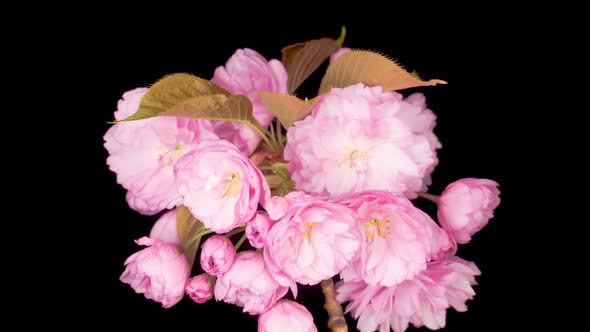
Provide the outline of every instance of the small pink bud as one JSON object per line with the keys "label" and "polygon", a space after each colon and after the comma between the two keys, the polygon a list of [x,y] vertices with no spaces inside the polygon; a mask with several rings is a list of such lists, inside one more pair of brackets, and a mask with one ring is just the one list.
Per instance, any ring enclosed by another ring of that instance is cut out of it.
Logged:
{"label": "small pink bud", "polygon": [[185,291],[189,297],[197,303],[204,303],[212,298],[213,292],[213,288],[215,281],[214,277],[210,276],[204,273],[197,276],[190,278],[187,282],[185,287]]}
{"label": "small pink bud", "polygon": [[273,222],[267,214],[263,212],[257,212],[253,219],[246,224],[245,233],[251,245],[256,248],[264,248],[264,241],[269,230]]}
{"label": "small pink bud", "polygon": [[438,218],[443,228],[447,230],[455,239],[459,243],[463,244],[471,241],[471,236],[483,228],[494,215],[493,212],[500,202],[498,184],[494,181],[486,179],[465,178],[454,182],[447,186],[441,195],[438,204]]}
{"label": "small pink bud", "polygon": [[309,311],[303,306],[293,301],[287,300],[282,300],[278,302],[266,312],[260,315],[258,321],[258,332],[317,332],[317,328],[314,324],[313,317]]}
{"label": "small pink bud", "polygon": [[221,273],[224,273],[229,270],[233,262],[236,253],[232,243],[230,240],[223,236],[215,235],[207,239],[202,246],[200,259],[200,263],[203,270],[208,273],[215,276]]}

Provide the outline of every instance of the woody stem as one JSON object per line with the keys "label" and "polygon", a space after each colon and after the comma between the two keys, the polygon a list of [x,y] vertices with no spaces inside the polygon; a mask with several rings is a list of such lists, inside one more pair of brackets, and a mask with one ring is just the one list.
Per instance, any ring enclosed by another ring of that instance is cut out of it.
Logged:
{"label": "woody stem", "polygon": [[335,295],[334,284],[333,280],[331,278],[321,281],[321,287],[325,297],[325,303],[324,307],[327,312],[329,317],[328,322],[328,326],[332,332],[348,332],[347,326],[342,309],[341,305],[336,301]]}

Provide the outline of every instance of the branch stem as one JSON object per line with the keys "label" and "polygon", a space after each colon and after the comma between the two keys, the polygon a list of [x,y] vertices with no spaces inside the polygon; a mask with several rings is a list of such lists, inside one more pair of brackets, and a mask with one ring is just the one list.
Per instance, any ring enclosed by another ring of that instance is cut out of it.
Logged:
{"label": "branch stem", "polygon": [[245,231],[245,226],[241,226],[231,231],[224,235],[228,238],[229,238],[234,235],[239,233]]}
{"label": "branch stem", "polygon": [[267,145],[271,150],[274,149],[274,145],[272,141],[269,138],[268,134],[268,130],[267,130],[256,124],[250,122],[246,122],[249,126],[255,130],[262,138]]}
{"label": "branch stem", "polygon": [[213,232],[212,230],[207,230],[207,229],[197,234],[189,241],[188,242],[186,246],[188,247],[203,236],[209,234]]}
{"label": "branch stem", "polygon": [[327,312],[329,317],[328,322],[328,328],[333,332],[348,332],[348,328],[344,316],[341,305],[337,302],[335,296],[334,283],[332,278],[321,281],[321,287],[325,297],[325,303],[324,307]]}
{"label": "branch stem", "polygon": [[246,234],[244,234],[237,243],[236,243],[234,247],[236,251],[237,251],[244,242],[245,241],[247,237]]}
{"label": "branch stem", "polygon": [[418,192],[417,194],[418,196],[429,200],[437,204],[439,204],[438,203],[440,196],[430,194],[422,192]]}

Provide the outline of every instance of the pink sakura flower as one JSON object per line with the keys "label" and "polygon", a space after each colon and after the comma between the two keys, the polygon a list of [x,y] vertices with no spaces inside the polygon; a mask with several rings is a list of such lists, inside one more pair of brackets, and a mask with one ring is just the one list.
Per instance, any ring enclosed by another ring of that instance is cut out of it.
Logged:
{"label": "pink sakura flower", "polygon": [[153,239],[158,239],[172,245],[180,246],[180,242],[178,234],[176,214],[176,208],[163,214],[157,221],[152,228],[149,237]]}
{"label": "pink sakura flower", "polygon": [[187,282],[185,286],[185,290],[188,296],[195,302],[200,304],[204,303],[210,299],[213,295],[213,288],[215,281],[214,277],[204,273],[197,276],[190,278]]}
{"label": "pink sakura flower", "polygon": [[224,236],[217,235],[213,235],[204,242],[201,249],[200,264],[203,270],[209,274],[215,276],[227,272],[230,268],[235,258],[236,252],[232,243],[229,239]]}
{"label": "pink sakura flower", "polygon": [[257,212],[252,220],[251,220],[246,224],[245,233],[251,245],[256,248],[264,248],[264,241],[271,226],[272,226],[273,222],[270,218],[267,213],[263,212]]}
{"label": "pink sakura flower", "polygon": [[179,250],[176,246],[168,244],[160,240],[143,237],[135,242],[141,245],[148,246],[148,247],[130,256],[125,262],[126,268],[120,278],[121,281],[128,284],[138,293],[143,293],[147,299],[162,303],[163,308],[170,308],[181,300],[185,291],[185,285],[190,273],[187,259]]}
{"label": "pink sakura flower", "polygon": [[400,195],[382,191],[367,191],[358,193],[348,194],[333,198],[333,201],[350,208],[358,214],[361,233],[361,244],[359,254],[351,265],[357,270],[364,281],[371,285],[394,286],[414,277],[423,270],[431,259],[439,256],[453,247],[452,241],[444,230],[438,226],[428,215],[412,205],[408,199]]}
{"label": "pink sakura flower", "polygon": [[[440,149],[442,145],[434,133],[434,128],[436,125],[436,116],[431,110],[427,108],[425,95],[421,93],[413,93],[403,100],[399,115],[398,115],[411,129],[414,134],[421,135],[426,138],[430,145],[434,149]],[[433,163],[425,169],[422,185],[419,191],[426,191],[431,182],[431,175],[438,163],[438,159],[435,152]],[[415,198],[415,195],[405,195],[411,198]]]}
{"label": "pink sakura flower", "polygon": [[494,181],[486,179],[466,178],[450,183],[441,195],[438,202],[438,218],[442,226],[455,238],[458,243],[466,243],[471,240],[471,236],[483,228],[494,215],[493,212],[500,202],[498,184]]}
{"label": "pink sakura flower", "polygon": [[309,201],[314,198],[304,192],[298,191],[293,191],[283,197],[277,196],[272,197],[271,202],[267,205],[266,210],[271,220],[278,220],[285,216],[291,206],[298,202],[304,202]]}
{"label": "pink sakura flower", "polygon": [[425,187],[425,179],[432,171],[438,162],[435,150],[441,146],[433,132],[435,117],[431,111],[425,108],[422,96],[412,96],[404,101],[401,94],[394,92],[383,92],[381,87],[369,87],[359,83],[342,89],[334,88],[317,103],[309,116],[295,123],[287,132],[287,142],[284,152],[284,156],[297,189],[312,193],[336,195],[367,190],[385,190],[396,193],[401,193],[410,198],[416,197],[416,193]]}
{"label": "pink sakura flower", "polygon": [[338,273],[351,262],[359,247],[359,241],[360,237],[357,218],[351,210],[343,206],[298,192],[292,192],[283,197],[273,197],[269,210],[274,212],[271,217],[280,218],[272,226],[266,237],[264,259],[278,282],[284,286],[291,286],[294,293],[297,293],[293,281],[303,284],[313,285]]}
{"label": "pink sakura flower", "polygon": [[313,317],[309,311],[303,306],[296,302],[288,300],[280,300],[266,312],[260,315],[258,319],[258,332],[317,332],[317,328],[314,324]]}
{"label": "pink sakura flower", "polygon": [[182,197],[182,203],[187,206],[193,215],[204,223],[207,228],[218,233],[228,232],[252,219],[257,210],[259,203],[265,206],[270,197],[270,190],[267,183],[259,169],[233,145],[225,141],[204,142],[194,150],[179,159],[174,168],[178,192]]}
{"label": "pink sakura flower", "polygon": [[[199,143],[206,140],[217,139],[210,124],[191,119],[167,117],[157,117],[143,120],[118,123],[109,128],[104,137],[105,142],[104,146],[109,152],[107,163],[112,171],[116,173],[118,182],[127,190],[126,199],[131,208],[145,215],[153,215],[165,209],[175,208],[181,201],[181,197],[177,192],[174,180],[173,166],[178,159],[193,148]],[[138,109],[142,97],[147,92],[147,88],[139,88],[125,93],[118,104],[118,109],[115,113],[115,120],[122,120],[134,114]]]}
{"label": "pink sakura flower", "polygon": [[446,257],[442,260],[430,262],[427,269],[423,271],[413,279],[406,281],[395,287],[373,286],[367,285],[352,268],[348,268],[341,274],[342,280],[336,284],[337,299],[340,303],[349,302],[346,308],[346,312],[352,312],[352,316],[358,320],[357,327],[362,332],[370,332],[378,330],[384,332],[392,330],[396,332],[404,332],[411,322],[415,327],[425,326],[433,330],[439,329],[445,326],[446,320],[446,309],[452,307],[461,313],[467,310],[466,301],[472,299],[475,293],[471,286],[476,284],[475,277],[481,273],[474,263],[466,261],[456,257]]}
{"label": "pink sakura flower", "polygon": [[[257,52],[251,49],[246,48],[237,50],[230,58],[225,65],[217,68],[211,81],[229,91],[229,93],[248,96],[253,105],[253,114],[262,126],[266,127],[271,123],[273,116],[266,108],[258,96],[258,91],[268,91],[288,94],[287,84],[288,76],[285,68],[281,62],[275,59],[268,61]],[[261,138],[256,132],[246,125],[233,122],[215,121],[213,124],[215,131],[221,138],[230,142],[237,146],[244,154],[248,155],[252,153],[260,142]]]}
{"label": "pink sakura flower", "polygon": [[261,255],[252,251],[245,251],[237,254],[231,268],[225,273],[219,276],[216,283],[214,292],[216,300],[234,304],[238,306],[243,307],[243,311],[252,315],[261,314],[268,310],[274,303],[285,295],[288,289],[279,285],[267,270],[265,263]]}

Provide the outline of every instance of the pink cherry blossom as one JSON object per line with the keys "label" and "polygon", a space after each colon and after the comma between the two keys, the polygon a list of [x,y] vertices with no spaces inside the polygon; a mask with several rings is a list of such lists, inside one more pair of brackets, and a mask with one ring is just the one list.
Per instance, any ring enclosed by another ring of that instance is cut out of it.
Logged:
{"label": "pink cherry blossom", "polygon": [[204,303],[210,299],[213,295],[214,277],[209,276],[209,275],[205,273],[194,277],[190,278],[187,282],[185,286],[185,290],[188,296],[195,302],[200,304]]}
{"label": "pink cherry blossom", "polygon": [[360,234],[356,215],[346,207],[298,192],[288,193],[284,198],[274,198],[270,205],[273,211],[272,207],[276,202],[281,205],[288,204],[282,213],[274,214],[280,216],[278,221],[274,223],[267,235],[265,244],[264,257],[267,264],[278,282],[284,286],[291,286],[295,293],[293,281],[303,284],[313,285],[338,273],[351,262],[359,247]]}
{"label": "pink cherry blossom", "polygon": [[203,270],[209,274],[216,276],[221,273],[224,273],[229,270],[235,258],[236,252],[231,241],[224,236],[217,235],[213,235],[204,242],[201,249],[200,264]]}
{"label": "pink cherry blossom", "polygon": [[[440,149],[442,145],[434,133],[434,128],[436,125],[436,116],[431,110],[427,108],[425,95],[421,93],[413,93],[402,101],[402,106],[398,115],[411,129],[414,134],[424,136],[428,141],[431,147],[435,149]],[[428,186],[431,184],[431,175],[438,163],[438,159],[435,153],[433,163],[425,169],[425,171],[422,186],[419,191],[427,191]],[[411,198],[415,198],[415,195],[405,195]]]}
{"label": "pink cherry blossom", "polygon": [[261,314],[268,310],[274,303],[285,295],[288,289],[279,285],[267,270],[265,263],[261,255],[252,251],[245,251],[237,254],[231,268],[225,273],[219,276],[216,283],[214,293],[217,301],[222,301],[243,307],[243,311],[252,315]]}
{"label": "pink cherry blossom", "polygon": [[257,212],[253,219],[246,224],[245,233],[251,245],[256,248],[264,248],[264,241],[271,226],[272,226],[273,222],[270,218],[267,213],[263,212]]}
{"label": "pink cherry blossom", "polygon": [[149,237],[153,239],[158,239],[170,244],[178,246],[181,244],[178,235],[177,225],[177,221],[176,208],[163,214],[157,221],[152,228]]}
{"label": "pink cherry blossom", "polygon": [[381,86],[369,87],[359,83],[342,89],[334,88],[313,107],[311,114],[288,129],[284,156],[297,189],[312,193],[336,195],[367,190],[385,190],[397,193],[401,193],[410,198],[416,197],[416,192],[425,188],[425,179],[432,171],[438,162],[436,151],[440,144],[432,132],[435,117],[430,110],[426,109],[420,97],[416,96],[403,100],[402,95],[396,92],[383,92]]}
{"label": "pink cherry blossom", "polygon": [[466,178],[450,183],[441,195],[438,204],[438,218],[442,226],[455,238],[458,243],[466,243],[471,240],[471,236],[483,228],[494,215],[493,212],[500,202],[498,184],[494,181],[486,179]]}
{"label": "pink cherry blossom", "polygon": [[[253,115],[264,128],[269,125],[274,117],[266,108],[258,96],[258,92],[265,91],[288,93],[287,84],[288,76],[285,68],[281,62],[275,59],[268,61],[259,53],[251,49],[237,49],[225,65],[217,68],[211,81],[227,90],[233,94],[244,95],[248,97],[253,105]],[[233,122],[214,121],[215,131],[220,137],[236,145],[246,155],[251,154],[262,139],[255,131],[246,125]]]}
{"label": "pink cherry blossom", "polygon": [[359,220],[359,227],[362,234],[359,254],[352,264],[359,272],[364,281],[371,285],[394,286],[406,280],[414,278],[419,272],[425,269],[428,262],[448,250],[452,248],[452,242],[447,233],[434,222],[428,215],[412,205],[408,199],[400,195],[382,191],[368,191],[359,193],[348,194],[333,198],[333,201],[348,207],[357,213]]}
{"label": "pink cherry blossom", "polygon": [[317,332],[317,328],[314,324],[313,317],[309,311],[303,306],[296,302],[288,300],[280,300],[266,312],[260,315],[258,319],[258,332]]}
{"label": "pink cherry blossom", "polygon": [[337,51],[332,54],[329,59],[329,63],[331,64],[332,63],[338,58],[344,54],[349,52],[351,49],[346,47],[342,47]]}
{"label": "pink cherry blossom", "polygon": [[190,273],[187,259],[179,250],[176,246],[168,244],[160,240],[144,237],[136,241],[140,245],[148,246],[148,247],[130,256],[125,262],[126,268],[120,278],[121,281],[128,284],[138,293],[143,293],[147,299],[162,303],[163,308],[170,308],[181,300],[184,294],[185,285]]}
{"label": "pink cherry blossom", "polygon": [[415,327],[425,326],[433,330],[440,329],[446,325],[446,309],[451,307],[460,312],[467,311],[466,301],[472,299],[475,293],[471,286],[476,284],[475,277],[481,273],[474,263],[466,261],[456,257],[446,257],[442,260],[430,262],[427,269],[423,271],[413,279],[406,281],[395,287],[373,286],[367,285],[352,268],[347,268],[341,275],[343,280],[336,285],[337,299],[340,303],[349,302],[345,311],[350,311],[355,319],[358,319],[357,326],[361,332],[366,332],[378,330],[384,332],[392,329],[396,332],[404,332],[411,322]]}
{"label": "pink cherry blossom", "polygon": [[225,141],[216,141],[201,143],[197,149],[190,152],[178,160],[174,168],[178,192],[182,197],[182,203],[187,206],[193,215],[204,223],[207,228],[218,233],[225,233],[251,220],[257,210],[259,202],[264,207],[270,196],[270,190],[267,183],[259,169],[233,145]]}
{"label": "pink cherry blossom", "polygon": [[[157,117],[148,119],[118,123],[109,128],[104,137],[105,146],[110,156],[106,159],[110,169],[117,174],[117,182],[127,190],[126,199],[131,208],[145,215],[153,215],[165,209],[172,209],[181,202],[181,198],[177,191],[174,179],[173,166],[178,159],[202,141],[217,139],[210,124],[193,119],[166,117]],[[125,93],[118,104],[118,109],[115,113],[115,120],[122,120],[134,114],[138,109],[142,97],[147,92],[147,88],[139,88]]]}
{"label": "pink cherry blossom", "polygon": [[[266,208],[267,213],[268,213],[271,220],[278,220],[282,218],[287,213],[289,208],[294,204],[298,202],[301,203],[301,202],[313,200],[313,197],[309,195],[304,192],[298,191],[294,191],[283,197],[279,196],[273,196],[270,201]],[[329,196],[316,196],[325,199]]]}

